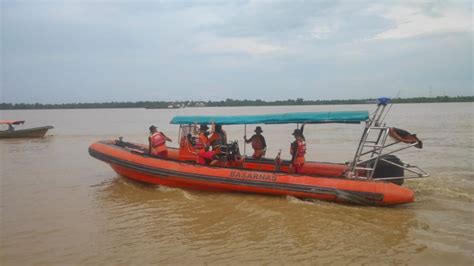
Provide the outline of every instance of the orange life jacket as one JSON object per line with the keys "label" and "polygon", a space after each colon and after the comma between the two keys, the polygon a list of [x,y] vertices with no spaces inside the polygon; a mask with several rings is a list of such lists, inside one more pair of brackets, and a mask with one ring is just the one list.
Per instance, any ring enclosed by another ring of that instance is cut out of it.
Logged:
{"label": "orange life jacket", "polygon": [[254,135],[253,137],[252,135],[252,148],[255,150],[261,150],[265,148],[264,143],[263,136]]}
{"label": "orange life jacket", "polygon": [[159,132],[157,132],[155,133],[149,137],[149,139],[151,146],[151,152],[152,154],[156,154],[160,152],[162,152],[166,150],[166,144],[165,146],[166,140],[166,138]]}
{"label": "orange life jacket", "polygon": [[206,151],[207,148],[209,144],[207,143],[209,142],[208,138],[204,133],[200,133],[199,135],[199,139],[196,141],[195,148],[199,150],[200,151]]}
{"label": "orange life jacket", "polygon": [[296,157],[304,157],[304,156],[306,152],[306,144],[304,140],[300,140],[298,139],[294,142],[296,142],[296,145],[291,145],[290,152],[290,154],[294,154],[294,146],[296,146]]}
{"label": "orange life jacket", "polygon": [[224,133],[214,132],[210,138],[209,140],[211,147],[212,145],[212,150],[219,154],[220,150],[220,149],[223,144],[225,144],[225,137]]}
{"label": "orange life jacket", "polygon": [[298,146],[297,147],[297,157],[301,157],[305,155],[306,153],[306,144],[304,140],[302,140],[297,142]]}

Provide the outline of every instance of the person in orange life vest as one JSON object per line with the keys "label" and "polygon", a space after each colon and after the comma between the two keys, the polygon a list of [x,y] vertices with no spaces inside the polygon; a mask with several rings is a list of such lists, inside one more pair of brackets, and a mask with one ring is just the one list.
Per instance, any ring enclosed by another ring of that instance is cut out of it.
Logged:
{"label": "person in orange life vest", "polygon": [[157,131],[157,128],[153,125],[149,127],[150,132],[149,141],[149,147],[150,155],[158,157],[165,158],[167,157],[167,152],[166,141],[171,141],[169,142],[173,141],[169,138],[162,132]]}
{"label": "person in orange life vest", "polygon": [[196,142],[195,148],[199,151],[198,152],[197,163],[202,164],[206,164],[213,160],[214,152],[210,151],[208,151],[209,147],[209,140],[207,136],[208,134],[207,129],[208,131],[208,126],[205,124],[201,124],[199,130],[199,136]]}
{"label": "person in orange life vest", "polygon": [[227,144],[227,137],[226,132],[222,129],[222,125],[216,124],[212,124],[213,129],[213,133],[209,139],[209,143],[212,147],[212,151],[216,154],[220,154],[221,150],[221,146]]}
{"label": "person in orange life vest", "polygon": [[295,141],[291,144],[290,151],[291,156],[292,155],[291,166],[294,170],[296,174],[297,173],[300,172],[305,162],[306,145],[305,140],[305,139],[302,133],[302,129],[295,129],[292,135],[294,135],[295,139]]}
{"label": "person in orange life vest", "polygon": [[251,156],[255,159],[259,159],[261,158],[265,155],[266,149],[266,143],[265,139],[261,133],[263,133],[263,132],[260,126],[257,126],[254,132],[257,134],[253,135],[250,139],[247,139],[245,135],[243,140],[247,143],[252,143],[252,147],[254,150],[254,154]]}

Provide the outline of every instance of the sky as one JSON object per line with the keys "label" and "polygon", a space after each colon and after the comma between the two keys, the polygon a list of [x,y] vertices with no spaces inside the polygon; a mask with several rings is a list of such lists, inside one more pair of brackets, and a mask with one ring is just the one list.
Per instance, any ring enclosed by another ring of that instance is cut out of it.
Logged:
{"label": "sky", "polygon": [[380,97],[465,96],[473,96],[473,2],[457,0],[429,1],[318,1],[131,1],[18,1],[0,0],[1,66],[0,103],[66,103],[122,101],[147,101],[248,99],[281,100],[301,98],[309,100],[328,99],[359,99]]}

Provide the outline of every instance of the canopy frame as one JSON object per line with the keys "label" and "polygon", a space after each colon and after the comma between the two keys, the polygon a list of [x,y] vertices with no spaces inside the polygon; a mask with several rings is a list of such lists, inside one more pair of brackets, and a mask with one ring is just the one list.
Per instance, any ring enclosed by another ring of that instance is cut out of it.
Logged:
{"label": "canopy frame", "polygon": [[369,111],[339,111],[337,112],[312,112],[290,113],[275,114],[253,115],[231,116],[176,116],[169,122],[172,124],[208,124],[231,125],[264,124],[289,124],[293,123],[300,124],[310,124],[333,123],[353,123],[358,124],[369,119]]}

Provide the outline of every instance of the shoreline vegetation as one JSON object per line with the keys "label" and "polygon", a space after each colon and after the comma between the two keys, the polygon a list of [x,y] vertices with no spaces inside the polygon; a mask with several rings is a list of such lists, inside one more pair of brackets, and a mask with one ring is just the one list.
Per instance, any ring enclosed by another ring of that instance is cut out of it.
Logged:
{"label": "shoreline vegetation", "polygon": [[[293,99],[272,101],[256,100],[241,100],[229,99],[218,101],[150,101],[126,102],[114,102],[92,103],[75,103],[53,104],[29,103],[0,103],[0,110],[16,110],[59,109],[84,109],[117,108],[135,108],[158,109],[183,108],[196,107],[216,107],[261,106],[281,106],[304,105],[328,105],[351,104],[362,104],[375,103],[377,99],[360,99],[338,100],[305,100],[302,98]],[[436,97],[395,98],[391,99],[392,103],[437,103],[460,102],[474,102],[474,96],[458,96],[454,97],[446,96],[438,96]]]}

